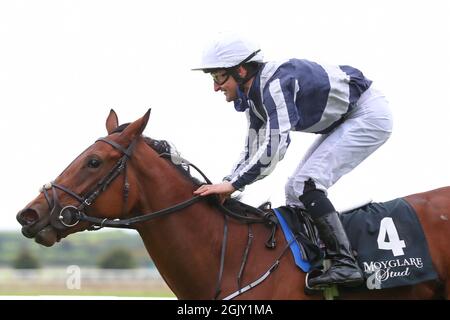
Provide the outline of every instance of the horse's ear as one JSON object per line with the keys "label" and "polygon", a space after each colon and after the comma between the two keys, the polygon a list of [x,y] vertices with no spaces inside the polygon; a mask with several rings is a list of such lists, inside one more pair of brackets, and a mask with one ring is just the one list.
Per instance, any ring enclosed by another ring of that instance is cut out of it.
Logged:
{"label": "horse's ear", "polygon": [[111,134],[118,126],[118,118],[116,112],[112,109],[111,109],[107,119],[106,122],[106,127],[108,134]]}
{"label": "horse's ear", "polygon": [[150,108],[145,114],[144,116],[128,125],[121,134],[121,136],[130,141],[136,137],[142,134],[148,122],[151,110]]}

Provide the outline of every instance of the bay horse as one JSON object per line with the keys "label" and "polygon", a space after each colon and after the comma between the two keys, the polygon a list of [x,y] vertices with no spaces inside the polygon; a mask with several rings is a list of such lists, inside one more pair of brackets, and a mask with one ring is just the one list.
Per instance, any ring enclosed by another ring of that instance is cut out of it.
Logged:
{"label": "bay horse", "polygon": [[[16,215],[21,226],[23,235],[45,246],[51,246],[72,233],[104,227],[122,227],[135,229],[140,235],[150,256],[166,283],[179,299],[298,299],[322,299],[323,295],[307,295],[304,291],[306,274],[297,268],[291,255],[286,253],[286,241],[279,228],[272,229],[263,223],[243,223],[237,218],[224,214],[216,200],[192,195],[201,183],[192,177],[172,159],[164,156],[164,152],[157,152],[150,139],[142,135],[149,118],[150,110],[141,118],[129,124],[119,126],[117,115],[112,109],[106,121],[108,136],[99,139],[78,156],[54,181],[45,185],[38,196]],[[423,299],[450,298],[450,186],[439,189],[403,197],[415,210],[424,232],[438,280],[424,282],[413,286],[358,292],[341,292],[340,299]],[[268,249],[265,245],[272,231],[278,242],[274,249]]]}

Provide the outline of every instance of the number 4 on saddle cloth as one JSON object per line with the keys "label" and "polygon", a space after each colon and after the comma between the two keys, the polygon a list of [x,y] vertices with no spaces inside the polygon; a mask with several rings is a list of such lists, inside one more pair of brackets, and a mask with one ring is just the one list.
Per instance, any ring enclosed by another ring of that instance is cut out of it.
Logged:
{"label": "number 4 on saddle cloth", "polygon": [[[341,220],[346,231],[354,253],[359,265],[364,272],[365,286],[369,289],[382,289],[415,284],[437,278],[428,249],[428,245],[419,221],[414,210],[405,200],[399,198],[383,203],[370,203],[356,209],[340,214]],[[273,208],[288,243],[292,242],[290,248],[297,266],[305,272],[312,272],[322,268],[325,255],[323,246],[311,221],[305,212],[299,212],[289,207]]]}

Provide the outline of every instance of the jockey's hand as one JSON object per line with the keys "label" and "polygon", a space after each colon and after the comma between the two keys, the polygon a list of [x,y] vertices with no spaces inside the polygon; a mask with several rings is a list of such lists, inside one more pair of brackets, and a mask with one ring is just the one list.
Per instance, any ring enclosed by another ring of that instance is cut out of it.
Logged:
{"label": "jockey's hand", "polygon": [[214,184],[207,184],[203,185],[196,190],[194,191],[194,195],[206,196],[212,194],[217,194],[219,197],[220,203],[223,204],[226,199],[236,190],[232,185],[230,182],[222,182],[224,183]]}

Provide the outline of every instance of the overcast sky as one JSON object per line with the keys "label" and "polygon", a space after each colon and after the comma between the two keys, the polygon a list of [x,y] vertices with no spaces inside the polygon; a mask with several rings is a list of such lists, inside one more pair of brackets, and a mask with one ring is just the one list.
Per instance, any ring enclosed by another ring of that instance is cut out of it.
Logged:
{"label": "overcast sky", "polygon": [[[394,114],[394,131],[389,141],[373,155],[329,190],[330,199],[341,209],[368,199],[382,201],[450,184],[450,97],[450,18],[450,6],[447,0],[305,1],[194,1],[171,0],[159,1],[66,1],[62,0],[48,1],[0,1],[0,108],[1,112],[0,203],[0,229],[20,230],[15,214],[37,195],[41,185],[55,178],[83,150],[106,132],[104,124],[110,108],[115,108],[121,122],[134,121],[152,107],[151,119],[144,133],[150,137],[170,140],[186,158],[201,168],[214,181],[220,181],[228,173],[242,148],[246,132],[245,115],[235,112],[232,103],[226,103],[221,93],[215,93],[209,75],[189,70],[199,62],[203,45],[216,32],[224,30],[242,31],[260,43],[267,61],[294,57],[335,64],[347,64],[360,69],[386,94]],[[292,133],[292,142],[284,159],[270,176],[247,188],[244,200],[254,205],[269,199],[277,206],[284,204],[284,184],[314,138],[314,134]]]}

